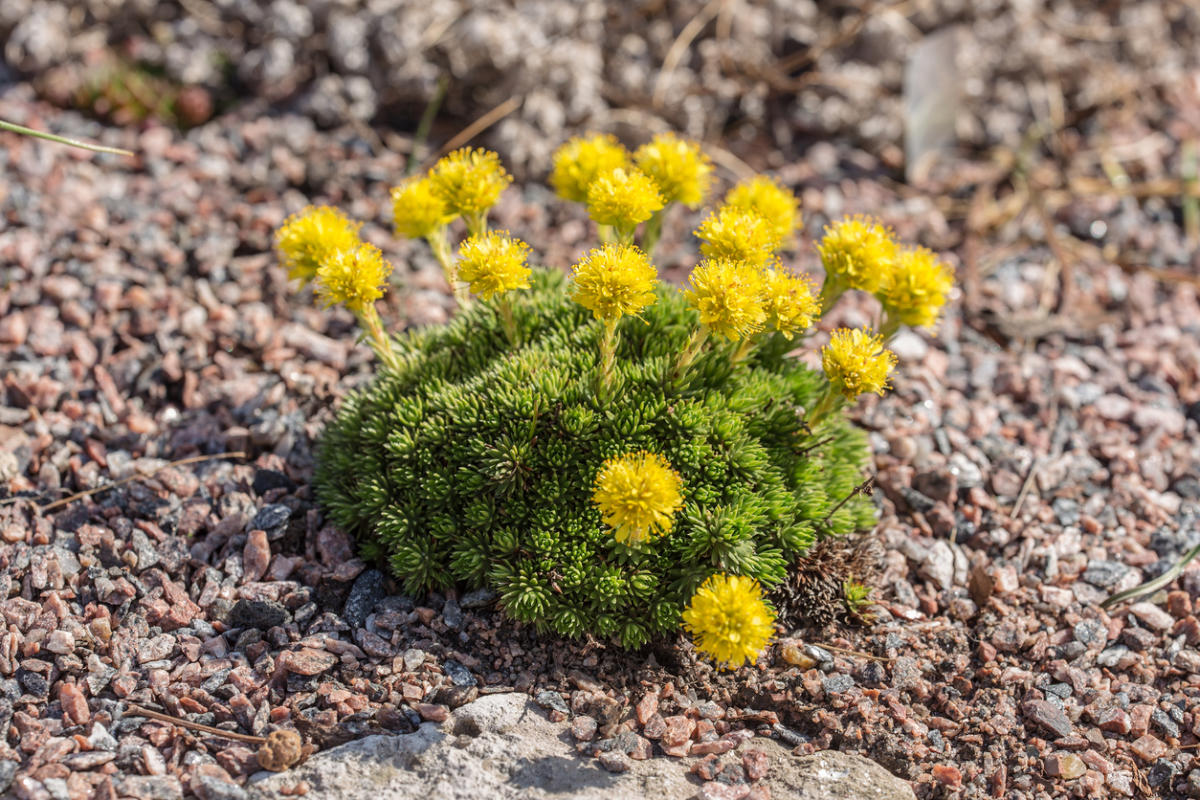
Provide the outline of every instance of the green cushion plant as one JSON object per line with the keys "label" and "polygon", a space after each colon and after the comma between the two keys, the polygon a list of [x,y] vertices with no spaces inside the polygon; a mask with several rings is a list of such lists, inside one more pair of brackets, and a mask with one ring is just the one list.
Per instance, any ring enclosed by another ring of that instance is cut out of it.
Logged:
{"label": "green cushion plant", "polygon": [[[357,536],[365,556],[386,561],[407,592],[490,586],[510,617],[565,636],[596,635],[632,648],[685,627],[702,651],[726,668],[754,659],[771,637],[774,613],[762,590],[779,584],[816,541],[871,527],[875,509],[858,489],[870,462],[865,435],[848,421],[843,409],[858,393],[884,391],[895,359],[884,343],[907,320],[933,321],[950,287],[950,272],[927,251],[902,249],[872,220],[852,219],[830,226],[821,248],[827,276],[823,290],[780,266],[775,254],[799,224],[794,195],[764,177],[737,186],[699,229],[704,256],[683,292],[658,282],[651,254],[665,215],[676,203],[700,204],[712,169],[697,146],[667,134],[629,155],[611,136],[572,140],[559,152],[551,181],[562,197],[586,201],[603,243],[575,264],[570,280],[561,270],[528,267],[528,247],[504,232],[487,231],[487,212],[509,180],[493,153],[454,152],[424,176],[394,189],[397,232],[429,241],[462,308],[450,323],[388,336],[373,306],[389,270],[374,246],[346,242],[358,229],[333,209],[308,209],[280,229],[280,250],[294,277],[314,281],[319,297],[351,308],[380,361],[370,386],[348,397],[320,440],[315,481],[317,498],[333,522]],[[880,332],[836,330],[816,371],[792,355],[819,315],[847,290],[863,287],[881,295]],[[447,226],[463,217],[470,236],[453,256]]]}

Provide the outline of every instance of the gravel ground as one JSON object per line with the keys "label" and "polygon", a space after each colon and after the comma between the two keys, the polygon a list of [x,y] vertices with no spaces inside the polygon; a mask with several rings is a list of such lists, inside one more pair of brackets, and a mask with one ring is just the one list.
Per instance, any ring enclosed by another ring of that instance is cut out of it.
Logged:
{"label": "gravel ground", "polygon": [[[370,363],[346,313],[318,311],[290,289],[269,252],[272,229],[309,200],[335,203],[366,223],[363,232],[408,269],[383,310],[392,325],[442,321],[450,305],[438,269],[427,255],[389,237],[387,188],[403,173],[402,156],[376,152],[351,126],[321,133],[305,116],[265,116],[253,101],[183,136],[161,127],[109,132],[37,101],[26,84],[0,91],[0,117],[138,149],[134,163],[5,135],[0,193],[0,484],[15,501],[0,507],[0,788],[23,798],[232,797],[258,768],[255,744],[162,724],[131,711],[129,703],[247,735],[293,728],[318,749],[374,731],[406,732],[486,692],[522,690],[571,723],[581,752],[616,770],[630,758],[686,758],[701,780],[752,785],[756,767],[730,752],[748,735],[772,736],[804,753],[828,747],[865,754],[912,782],[919,797],[1200,797],[1200,564],[1155,596],[1104,613],[1099,601],[1162,572],[1200,539],[1200,305],[1194,261],[1172,200],[1099,196],[985,224],[956,213],[961,184],[932,198],[895,183],[883,157],[846,143],[811,147],[781,174],[802,192],[809,233],[845,210],[879,213],[905,237],[946,251],[960,267],[965,292],[934,338],[907,334],[896,342],[902,365],[895,392],[858,410],[875,443],[881,539],[888,555],[873,626],[789,632],[752,668],[720,676],[678,641],[630,655],[597,642],[561,643],[503,622],[487,594],[405,598],[320,516],[308,488],[313,440],[342,394],[369,377]],[[567,264],[590,234],[579,214],[533,183],[509,190],[495,216],[551,264]],[[1153,178],[1178,159],[1181,137],[1157,112],[1100,119],[1068,152],[1088,154],[1098,134],[1135,144],[1163,129],[1150,153],[1120,160],[1134,181]],[[678,277],[696,256],[691,245],[663,248],[664,267]],[[125,478],[121,486],[48,510],[35,505]],[[1018,196],[1014,179],[978,178],[999,199]],[[868,321],[867,303],[838,309],[845,322]],[[1081,155],[1081,174],[1106,174]],[[814,267],[809,246],[794,261]]]}

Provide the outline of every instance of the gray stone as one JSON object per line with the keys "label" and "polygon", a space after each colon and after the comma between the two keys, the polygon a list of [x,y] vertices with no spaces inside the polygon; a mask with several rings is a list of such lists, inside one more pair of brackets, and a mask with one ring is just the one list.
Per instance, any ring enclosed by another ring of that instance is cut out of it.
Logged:
{"label": "gray stone", "polygon": [[343,608],[342,616],[345,622],[353,628],[362,627],[367,617],[375,606],[386,596],[385,577],[381,571],[374,569],[369,569],[364,571],[356,578]]}
{"label": "gray stone", "polygon": [[287,609],[281,604],[275,601],[267,600],[251,600],[242,598],[238,600],[230,611],[229,622],[234,627],[264,630],[285,624],[289,616]]}
{"label": "gray stone", "polygon": [[1100,588],[1113,588],[1131,569],[1124,563],[1100,560],[1092,560],[1081,575],[1082,580]]}
{"label": "gray stone", "polygon": [[10,760],[0,760],[0,793],[6,792],[9,788],[15,776],[18,765],[18,762]]}
{"label": "gray stone", "polygon": [[855,684],[854,680],[851,676],[843,674],[834,674],[822,680],[822,687],[826,693],[839,693],[847,691],[852,688]]}
{"label": "gray stone", "polygon": [[486,588],[482,588],[467,593],[460,600],[459,605],[464,609],[473,609],[485,607],[493,602],[498,596],[493,590]]}
{"label": "gray stone", "polygon": [[463,687],[472,687],[477,685],[476,679],[467,668],[457,661],[453,660],[446,660],[443,664],[443,672],[450,678],[452,683],[456,686]]}
{"label": "gray stone", "polygon": [[[697,786],[689,780],[688,764],[671,759],[630,760],[619,750],[606,750],[604,762],[576,755],[565,723],[551,723],[541,709],[521,693],[488,695],[455,711],[446,725],[422,724],[415,733],[401,736],[370,736],[316,754],[303,764],[284,773],[255,775],[246,791],[252,800],[275,800],[281,789],[305,780],[311,787],[309,796],[330,800],[471,800],[545,800],[552,797],[576,800],[611,800],[615,798],[664,798],[678,800],[695,796]],[[798,758],[770,739],[756,739],[753,746],[766,752],[770,765],[763,783],[775,798],[803,797],[818,800],[914,800],[910,786],[867,758],[830,751]]]}

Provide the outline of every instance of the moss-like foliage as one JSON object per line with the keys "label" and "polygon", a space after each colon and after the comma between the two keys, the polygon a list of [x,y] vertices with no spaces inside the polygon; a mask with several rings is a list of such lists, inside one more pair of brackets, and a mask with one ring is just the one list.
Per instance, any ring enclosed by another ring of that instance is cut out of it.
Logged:
{"label": "moss-like foliage", "polygon": [[[600,399],[595,392],[602,325],[568,298],[562,274],[535,270],[532,290],[511,294],[521,342],[511,347],[495,309],[475,302],[447,325],[396,336],[397,369],[383,367],[369,388],[348,398],[321,441],[316,476],[316,494],[334,522],[357,535],[367,557],[385,557],[407,591],[491,586],[511,617],[569,636],[616,637],[624,647],[638,647],[654,636],[679,631],[681,612],[699,585],[716,572],[750,576],[771,587],[784,579],[788,566],[818,539],[872,526],[875,512],[869,500],[853,493],[869,460],[865,437],[837,412],[809,431],[802,416],[824,389],[824,377],[786,354],[796,345],[777,335],[765,338],[746,360],[733,364],[730,344],[712,346],[679,377],[673,368],[696,324],[696,315],[674,288],[659,286],[659,301],[638,317],[622,320],[612,388]],[[669,533],[633,548],[617,543],[591,499],[596,477],[605,459],[639,450],[662,454],[682,478],[684,505]]]}

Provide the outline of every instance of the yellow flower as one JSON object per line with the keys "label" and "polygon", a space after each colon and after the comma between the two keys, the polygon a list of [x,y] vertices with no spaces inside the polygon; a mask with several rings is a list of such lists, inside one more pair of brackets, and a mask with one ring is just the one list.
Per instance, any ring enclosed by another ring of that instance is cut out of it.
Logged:
{"label": "yellow flower", "polygon": [[588,214],[598,225],[610,225],[620,230],[631,231],[639,223],[648,219],[666,205],[655,184],[648,176],[636,169],[617,168],[599,176],[590,184],[587,193]]}
{"label": "yellow flower", "polygon": [[738,340],[759,331],[767,320],[767,311],[764,305],[764,278],[761,270],[743,261],[721,258],[701,262],[692,272],[689,278],[690,285],[684,292],[688,300],[699,313],[701,323],[712,331],[732,340]]}
{"label": "yellow flower", "polygon": [[276,233],[276,242],[283,264],[288,270],[288,277],[307,283],[314,278],[323,259],[332,252],[353,247],[359,243],[358,230],[361,224],[351,222],[339,210],[326,206],[315,207],[309,206],[302,211],[289,217]]}
{"label": "yellow flower", "polygon": [[592,312],[596,319],[611,323],[626,315],[636,314],[656,301],[654,290],[657,281],[657,272],[646,253],[633,245],[607,244],[599,249],[593,249],[573,267],[574,277],[571,293],[572,299]]}
{"label": "yellow flower", "polygon": [[897,250],[891,231],[869,217],[856,216],[847,218],[826,227],[824,235],[818,247],[824,267],[828,275],[850,288],[873,292],[877,289],[884,274],[891,270]]}
{"label": "yellow flower", "polygon": [[482,149],[463,148],[452,152],[438,161],[431,170],[429,176],[433,193],[442,200],[451,213],[468,217],[478,216],[494,206],[503,190],[511,183],[512,178],[503,168],[498,155],[494,152]]}
{"label": "yellow flower", "polygon": [[448,210],[444,201],[434,191],[432,181],[426,177],[407,181],[392,189],[394,225],[397,235],[412,239],[425,238],[435,233],[454,218],[454,214]]}
{"label": "yellow flower", "polygon": [[526,265],[530,247],[521,240],[512,238],[506,230],[469,237],[460,247],[459,278],[469,283],[471,291],[485,300],[514,289],[529,287],[529,276],[531,271]]}
{"label": "yellow flower", "polygon": [[889,386],[889,375],[897,360],[895,354],[884,348],[883,337],[861,329],[842,329],[832,332],[829,344],[822,349],[822,365],[831,386],[849,400],[865,392],[871,392],[882,395]]}
{"label": "yellow flower", "polygon": [[709,187],[712,165],[697,143],[681,139],[671,132],[658,135],[650,142],[639,147],[633,156],[637,166],[655,182],[666,203],[678,202],[694,207],[702,202]]}
{"label": "yellow flower", "polygon": [[559,196],[570,201],[586,203],[588,188],[597,177],[618,168],[626,167],[629,163],[628,153],[615,137],[609,134],[596,134],[586,138],[575,136],[556,150],[553,157],[553,169],[549,181]]}
{"label": "yellow flower", "polygon": [[755,266],[763,266],[772,260],[780,243],[771,224],[756,212],[726,206],[720,208],[705,219],[695,233],[704,242],[699,248],[707,258],[727,258],[745,261]]}
{"label": "yellow flower", "polygon": [[742,182],[729,191],[725,198],[725,207],[733,208],[756,213],[767,221],[776,239],[781,243],[788,241],[802,224],[799,212],[799,201],[791,191],[781,186],[769,177],[758,175],[748,181]]}
{"label": "yellow flower", "polygon": [[598,475],[592,499],[600,511],[605,524],[613,528],[614,537],[622,544],[637,544],[670,531],[674,515],[682,506],[681,488],[682,480],[663,456],[642,451],[611,459],[604,463]]}
{"label": "yellow flower", "polygon": [[361,315],[378,299],[383,296],[385,286],[392,267],[383,257],[378,248],[370,244],[360,243],[351,247],[335,251],[325,258],[317,272],[315,280],[317,294],[327,306],[342,303],[355,313]]}
{"label": "yellow flower", "polygon": [[790,340],[795,333],[803,331],[812,326],[814,319],[820,315],[820,304],[810,279],[797,276],[781,270],[770,269],[764,275],[766,308],[770,325]]}
{"label": "yellow flower", "polygon": [[693,596],[688,607],[682,614],[684,625],[693,636],[697,649],[726,669],[738,668],[746,661],[753,663],[774,634],[774,615],[763,599],[760,584],[751,578],[718,573],[711,576]]}
{"label": "yellow flower", "polygon": [[953,271],[929,250],[923,247],[915,247],[902,250],[896,259],[893,267],[882,276],[876,295],[890,319],[914,327],[934,325],[953,285]]}

